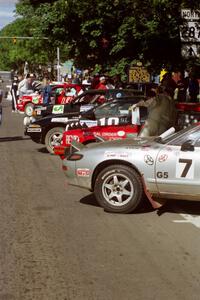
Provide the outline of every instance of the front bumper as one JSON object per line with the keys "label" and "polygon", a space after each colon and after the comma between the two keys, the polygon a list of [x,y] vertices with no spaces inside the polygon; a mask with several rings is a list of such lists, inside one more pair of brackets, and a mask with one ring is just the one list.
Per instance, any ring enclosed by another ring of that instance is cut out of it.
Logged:
{"label": "front bumper", "polygon": [[24,105],[20,103],[17,103],[17,110],[23,112],[24,112]]}
{"label": "front bumper", "polygon": [[[40,127],[41,130],[39,131],[36,130],[36,128],[30,128],[28,125],[25,129],[24,134],[24,135],[29,136],[31,137],[32,141],[33,141],[37,143],[42,143],[42,130]],[[35,129],[35,131],[33,130]]]}
{"label": "front bumper", "polygon": [[67,177],[67,183],[70,185],[77,186],[91,191],[91,186],[92,178],[91,174],[87,176],[83,175],[83,172],[81,176],[80,168],[77,168],[76,163],[77,162],[72,161],[68,161],[65,159],[64,158],[62,168],[66,177]]}

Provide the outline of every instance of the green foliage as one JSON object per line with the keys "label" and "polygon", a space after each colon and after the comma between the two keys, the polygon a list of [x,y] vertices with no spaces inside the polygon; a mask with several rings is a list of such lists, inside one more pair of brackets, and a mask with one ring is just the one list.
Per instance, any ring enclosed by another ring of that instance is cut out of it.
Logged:
{"label": "green foliage", "polygon": [[[26,59],[33,65],[37,62],[46,63],[49,61],[53,63],[56,51],[56,47],[60,47],[62,60],[73,59],[78,67],[86,68],[90,67],[99,69],[103,72],[109,70],[111,74],[123,74],[127,66],[135,61],[139,60],[150,69],[160,69],[163,65],[171,67],[179,66],[183,63],[181,56],[181,46],[179,34],[179,26],[182,21],[180,15],[181,8],[185,7],[198,8],[198,1],[190,0],[178,0],[174,1],[168,0],[88,0],[45,0],[41,1],[31,0],[19,0],[16,6],[16,12],[22,18],[5,28],[7,34],[16,35],[30,35],[34,37],[48,37],[48,40],[39,40],[17,41],[16,47],[7,45],[9,50],[5,55],[9,62],[9,66],[18,65]],[[7,60],[0,54],[0,63],[5,65]],[[2,30],[1,34],[5,34]]]}

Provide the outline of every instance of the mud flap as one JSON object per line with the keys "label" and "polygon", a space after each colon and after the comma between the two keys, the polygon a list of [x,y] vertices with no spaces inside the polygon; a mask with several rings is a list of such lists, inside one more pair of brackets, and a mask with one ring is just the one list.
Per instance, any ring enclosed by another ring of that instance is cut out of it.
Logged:
{"label": "mud flap", "polygon": [[153,199],[151,194],[146,188],[145,182],[142,175],[141,179],[142,178],[143,185],[145,194],[147,197],[149,201],[154,209],[157,209],[161,207],[165,204],[167,200],[165,199],[161,199],[157,198],[155,200],[155,198]]}

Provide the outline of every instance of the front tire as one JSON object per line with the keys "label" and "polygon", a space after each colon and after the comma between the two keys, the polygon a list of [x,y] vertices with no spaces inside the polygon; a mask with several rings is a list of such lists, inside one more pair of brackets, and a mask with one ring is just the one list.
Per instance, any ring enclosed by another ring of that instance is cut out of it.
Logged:
{"label": "front tire", "polygon": [[98,175],[95,182],[94,191],[96,198],[99,203],[106,211],[116,213],[130,213],[136,209],[142,201],[143,195],[143,185],[140,177],[138,173],[132,168],[128,166],[124,165],[117,164],[115,165],[109,166],[102,170]]}
{"label": "front tire", "polygon": [[45,143],[46,149],[47,149],[49,153],[54,154],[54,152],[53,150],[55,146],[59,146],[61,144],[63,133],[65,129],[62,127],[55,127],[51,129],[46,133],[45,139]]}

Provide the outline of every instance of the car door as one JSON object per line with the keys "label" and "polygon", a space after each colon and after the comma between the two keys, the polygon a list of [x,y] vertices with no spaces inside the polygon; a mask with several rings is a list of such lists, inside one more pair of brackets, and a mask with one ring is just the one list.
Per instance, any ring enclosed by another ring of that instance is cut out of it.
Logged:
{"label": "car door", "polygon": [[156,161],[155,171],[156,181],[159,193],[165,195],[165,197],[172,197],[169,195],[173,194],[175,197],[185,199],[192,199],[200,196],[200,148],[199,137],[200,133],[198,132],[192,137],[190,134],[190,139],[188,139],[188,136],[182,136],[181,138],[177,139],[166,145],[160,150],[157,156]]}

